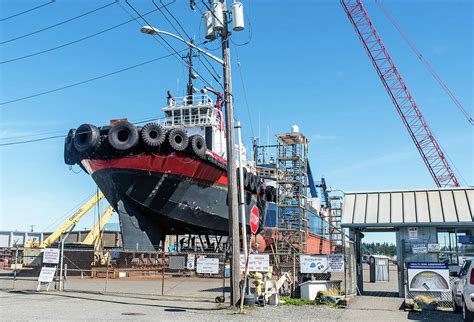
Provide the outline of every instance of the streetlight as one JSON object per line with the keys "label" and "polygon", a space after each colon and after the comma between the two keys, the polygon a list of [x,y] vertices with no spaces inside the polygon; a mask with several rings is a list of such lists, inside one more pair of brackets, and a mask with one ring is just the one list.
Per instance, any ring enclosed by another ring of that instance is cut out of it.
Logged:
{"label": "streetlight", "polygon": [[151,26],[144,26],[139,30],[143,33],[151,35],[155,35],[159,34],[166,35],[181,41],[182,42],[193,48],[214,60],[222,65],[224,64],[223,60],[217,57],[198,47],[192,43],[187,41],[184,39],[176,35],[169,32],[160,30]]}
{"label": "streetlight", "polygon": [[[230,53],[229,43],[230,33],[228,29],[229,18],[227,16],[227,0],[213,1],[213,12],[207,16],[212,18],[211,21],[212,31],[220,35],[222,47],[222,60],[178,36],[171,33],[160,30],[150,26],[145,26],[141,28],[141,32],[152,35],[162,34],[176,39],[184,43],[216,61],[220,63],[223,67],[223,72],[225,112],[227,170],[228,184],[228,206],[229,240],[231,247],[232,260],[231,263],[231,303],[235,307],[240,298],[238,290],[240,286],[240,256],[239,233],[239,219],[236,164],[235,151],[234,119]],[[233,2],[232,8],[234,31],[240,31],[244,29],[243,20],[243,8],[241,2]],[[207,19],[206,24],[210,21]]]}

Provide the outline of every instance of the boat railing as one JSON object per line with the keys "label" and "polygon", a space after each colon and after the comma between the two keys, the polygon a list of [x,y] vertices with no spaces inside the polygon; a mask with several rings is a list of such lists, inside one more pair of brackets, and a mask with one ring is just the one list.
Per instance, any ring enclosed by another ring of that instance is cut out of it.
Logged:
{"label": "boat railing", "polygon": [[167,127],[182,126],[186,127],[219,125],[220,123],[221,114],[218,110],[211,98],[207,94],[196,95],[173,98],[169,98],[169,105],[161,109],[164,113],[164,118],[160,122],[163,126]]}

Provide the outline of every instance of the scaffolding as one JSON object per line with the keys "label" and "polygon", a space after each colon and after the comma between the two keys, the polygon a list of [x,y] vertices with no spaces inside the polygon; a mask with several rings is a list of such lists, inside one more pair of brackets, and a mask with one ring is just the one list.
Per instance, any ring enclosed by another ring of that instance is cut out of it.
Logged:
{"label": "scaffolding", "polygon": [[276,179],[277,195],[277,222],[278,234],[277,239],[279,251],[298,252],[306,252],[308,229],[308,166],[307,161],[308,141],[304,134],[297,132],[276,135],[278,140],[276,161],[277,175]]}

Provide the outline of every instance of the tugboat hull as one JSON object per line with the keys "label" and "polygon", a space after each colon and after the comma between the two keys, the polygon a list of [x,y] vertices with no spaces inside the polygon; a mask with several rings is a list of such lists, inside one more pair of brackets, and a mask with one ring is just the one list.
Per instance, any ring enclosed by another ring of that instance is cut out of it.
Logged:
{"label": "tugboat hull", "polygon": [[[82,160],[82,164],[92,177],[109,202],[119,214],[124,249],[133,250],[156,250],[160,242],[167,234],[203,234],[228,235],[227,176],[225,171],[205,161],[182,154],[173,153],[168,155],[161,154],[129,156],[110,160],[86,159]],[[259,206],[256,196],[246,192],[246,217],[250,212],[251,207],[255,205]]]}

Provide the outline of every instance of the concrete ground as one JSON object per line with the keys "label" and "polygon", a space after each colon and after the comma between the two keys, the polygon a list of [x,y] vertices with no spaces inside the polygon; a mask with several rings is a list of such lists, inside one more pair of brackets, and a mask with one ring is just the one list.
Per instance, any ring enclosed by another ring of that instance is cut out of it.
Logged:
{"label": "concrete ground", "polygon": [[[161,296],[161,280],[155,278],[143,279],[125,279],[108,280],[107,285],[104,279],[86,279],[70,278],[66,285],[66,291],[61,293],[52,289],[48,292],[35,292],[36,282],[28,279],[15,281],[15,290],[12,290],[13,283],[10,277],[0,277],[0,309],[2,320],[145,320],[273,320],[353,321],[434,321],[438,320],[461,321],[461,316],[453,313],[440,312],[422,313],[405,312],[402,308],[402,299],[390,297],[382,297],[360,296],[355,298],[348,308],[342,309],[314,305],[302,306],[287,306],[256,308],[249,309],[246,314],[240,314],[214,302],[214,297],[222,293],[222,281],[217,279],[187,278],[178,278],[168,277],[165,281],[164,296]],[[105,286],[107,287],[107,293],[102,293]]]}
{"label": "concrete ground", "polygon": [[392,264],[389,265],[389,282],[380,282],[370,283],[370,273],[368,264],[363,264],[364,294],[375,295],[382,295],[380,294],[392,296],[397,295],[394,293],[398,293],[398,273],[397,266]]}

